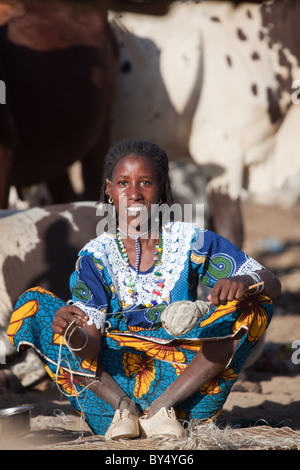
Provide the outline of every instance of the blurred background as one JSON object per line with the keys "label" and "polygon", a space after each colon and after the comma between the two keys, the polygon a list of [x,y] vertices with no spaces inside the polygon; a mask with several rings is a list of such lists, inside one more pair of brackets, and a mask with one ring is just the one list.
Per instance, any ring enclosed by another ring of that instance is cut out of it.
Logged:
{"label": "blurred background", "polygon": [[[299,365],[291,362],[292,342],[300,339],[300,144],[299,133],[300,111],[300,2],[296,0],[241,2],[218,1],[116,0],[94,1],[0,0],[0,69],[1,91],[0,120],[0,340],[6,342],[6,330],[10,315],[18,296],[29,287],[39,284],[68,300],[68,276],[72,272],[78,251],[88,240],[96,236],[97,215],[96,208],[102,182],[103,159],[111,146],[122,139],[139,138],[155,141],[167,151],[170,161],[170,173],[175,199],[181,203],[205,204],[205,226],[223,235],[275,273],[282,282],[282,295],[275,303],[274,327],[271,325],[261,357],[249,377],[255,384],[260,383],[259,406],[267,401],[263,393],[274,393],[274,405],[263,410],[270,417],[276,407],[278,419],[289,416],[289,425],[298,427],[299,403],[295,391],[299,385]],[[7,363],[0,366],[0,384],[5,405],[17,391],[31,390],[44,379],[44,373],[31,355],[16,358],[15,351],[7,344]],[[240,397],[237,414],[248,413]],[[289,395],[284,395],[283,384],[289,389]]]}

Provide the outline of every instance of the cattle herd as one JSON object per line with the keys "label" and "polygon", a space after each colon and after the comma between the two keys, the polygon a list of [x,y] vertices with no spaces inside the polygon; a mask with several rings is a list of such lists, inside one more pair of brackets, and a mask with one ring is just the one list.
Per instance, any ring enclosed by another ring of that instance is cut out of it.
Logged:
{"label": "cattle herd", "polygon": [[[0,241],[0,340],[4,339],[10,313],[17,298],[28,287],[39,284],[68,299],[68,279],[80,248],[89,239],[94,237],[97,220],[95,202],[99,194],[104,156],[111,145],[123,139],[141,138],[155,141],[166,149],[170,159],[171,178],[180,189],[178,197],[191,202],[206,201],[212,228],[242,248],[243,242],[243,223],[240,204],[246,196],[259,203],[294,204],[299,198],[300,160],[297,134],[300,110],[295,85],[300,78],[300,2],[296,0],[275,0],[271,2],[149,1],[143,11],[143,3],[134,3],[124,12],[119,2],[69,2],[45,0],[0,0]],[[26,187],[45,184],[53,205],[19,210],[10,206],[9,196],[12,186],[22,200]],[[70,166],[80,161],[82,188],[79,195],[74,180],[70,177]],[[15,352],[7,345],[8,354]]]}

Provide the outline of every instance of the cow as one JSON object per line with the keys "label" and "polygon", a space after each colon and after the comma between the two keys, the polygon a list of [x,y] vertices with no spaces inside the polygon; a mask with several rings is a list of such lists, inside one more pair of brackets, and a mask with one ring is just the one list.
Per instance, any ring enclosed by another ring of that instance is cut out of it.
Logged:
{"label": "cow", "polygon": [[21,293],[31,287],[38,285],[53,292],[62,298],[68,300],[69,291],[68,278],[74,268],[78,252],[89,240],[96,237],[97,219],[97,202],[78,202],[74,203],[53,205],[41,208],[37,207],[19,211],[0,211],[0,314],[0,326],[5,328],[9,317],[17,299]]}
{"label": "cow", "polygon": [[[300,173],[299,144],[296,133],[300,109],[293,102],[295,80],[300,79],[299,63],[300,55],[300,3],[296,0],[274,1],[260,4],[244,3],[237,5],[230,2],[174,2],[165,16],[156,18],[135,14],[110,12],[110,20],[120,46],[120,69],[113,108],[111,132],[112,142],[134,137],[152,140],[163,146],[172,160],[194,162],[207,182],[207,197],[213,219],[213,228],[241,248],[243,244],[243,220],[240,203],[243,197],[254,197],[257,202],[272,202],[273,192],[280,200],[283,189],[289,188],[291,194],[299,198],[299,177]],[[284,150],[292,142],[292,153],[287,156]],[[284,125],[285,120],[293,124],[293,128]]]}
{"label": "cow", "polygon": [[[22,385],[29,385],[32,378],[28,375],[30,370],[35,369],[34,377],[44,375],[44,369],[32,353],[27,357],[27,353],[18,354],[9,342],[6,333],[10,317],[14,306],[19,296],[29,288],[39,286],[47,289],[67,302],[70,298],[69,278],[74,269],[78,253],[88,240],[97,237],[97,225],[99,221],[96,202],[78,202],[74,203],[53,205],[41,208],[37,207],[24,210],[13,211],[9,210],[0,211],[0,343],[5,344],[6,354],[6,367],[15,372],[21,359],[22,366],[19,370],[24,380]],[[28,374],[24,376],[25,369]]]}
{"label": "cow", "polygon": [[103,160],[110,144],[109,137],[110,113],[118,65],[118,47],[107,18],[107,9],[102,9],[99,3],[94,7],[89,1],[84,5],[73,3],[32,0],[0,0],[0,81],[5,84],[5,102],[1,104],[0,127],[0,209],[6,209],[10,185],[19,188],[47,181],[53,204],[74,201],[76,197],[68,176],[68,167],[76,161],[82,161],[84,186],[83,200],[97,200],[101,180]]}

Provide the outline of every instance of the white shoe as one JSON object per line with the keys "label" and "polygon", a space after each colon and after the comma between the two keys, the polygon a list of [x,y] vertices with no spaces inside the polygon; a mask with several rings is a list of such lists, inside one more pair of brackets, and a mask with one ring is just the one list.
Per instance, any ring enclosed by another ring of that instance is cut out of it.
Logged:
{"label": "white shoe", "polygon": [[147,416],[143,416],[139,418],[139,422],[143,435],[148,438],[156,436],[161,436],[168,435],[172,436],[181,437],[185,434],[183,428],[177,420],[174,409],[167,410],[163,407],[151,418],[147,418]]}
{"label": "white shoe", "polygon": [[140,436],[139,422],[139,418],[134,414],[130,413],[128,409],[125,409],[121,412],[117,409],[113,418],[112,422],[105,435],[105,440],[117,439],[128,438],[135,438]]}

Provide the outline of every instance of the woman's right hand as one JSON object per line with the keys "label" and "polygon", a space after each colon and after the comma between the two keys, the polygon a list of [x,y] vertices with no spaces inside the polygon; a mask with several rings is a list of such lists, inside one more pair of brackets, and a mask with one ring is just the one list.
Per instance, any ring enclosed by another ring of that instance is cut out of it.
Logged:
{"label": "woman's right hand", "polygon": [[[84,327],[89,319],[85,312],[78,307],[74,305],[63,305],[60,309],[56,311],[54,319],[51,327],[54,333],[61,335],[64,335],[67,329],[72,322],[74,322],[74,326]],[[71,328],[70,333],[72,332],[73,328]]]}

